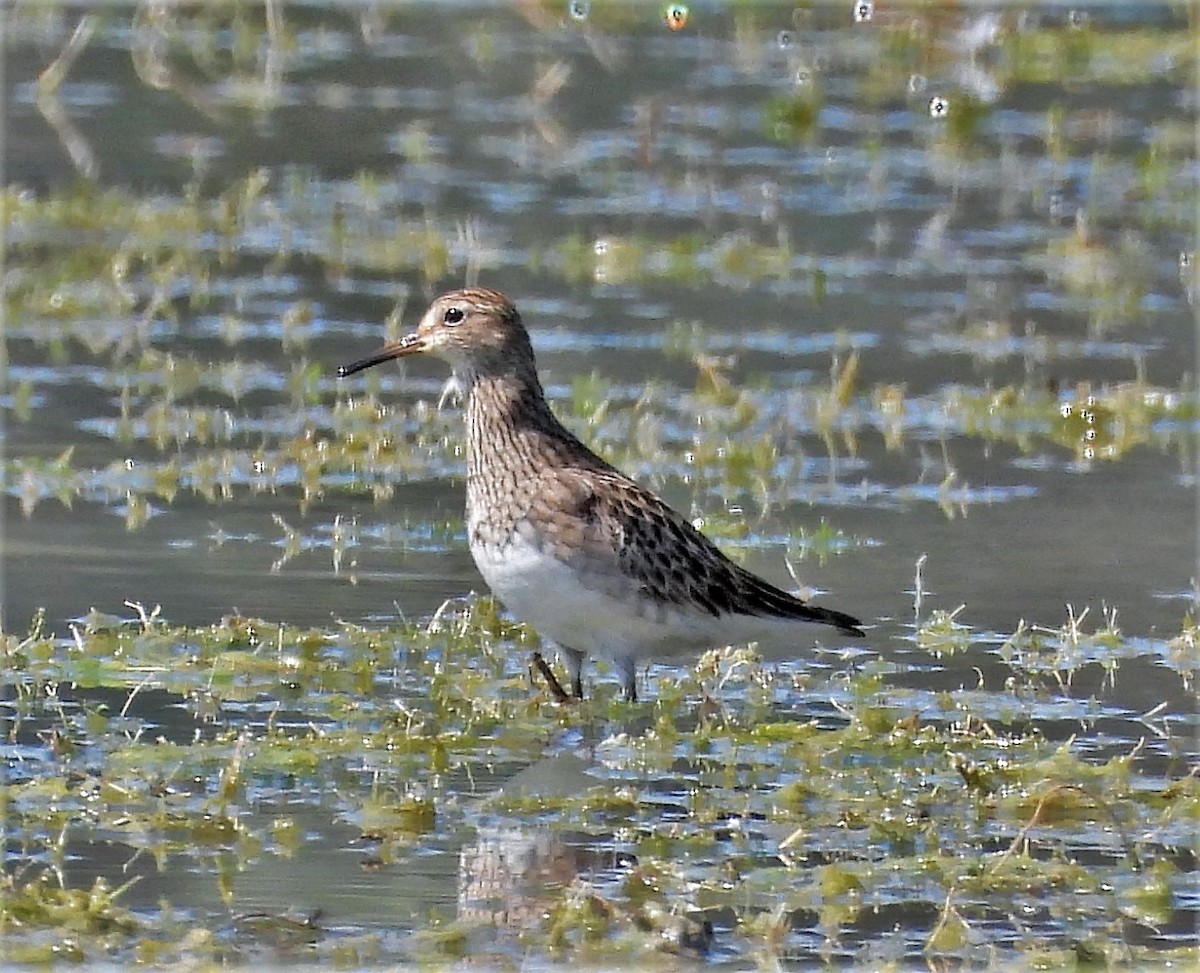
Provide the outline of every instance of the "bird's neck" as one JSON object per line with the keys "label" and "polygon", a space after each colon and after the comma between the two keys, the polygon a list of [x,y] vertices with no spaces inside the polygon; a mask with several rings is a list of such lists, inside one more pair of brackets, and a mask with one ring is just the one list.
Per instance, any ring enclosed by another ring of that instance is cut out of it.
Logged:
{"label": "bird's neck", "polygon": [[562,435],[570,436],[550,410],[537,376],[516,372],[473,377],[467,386],[466,410],[468,477],[472,478],[502,467],[509,470],[534,463],[539,452],[544,451],[546,442]]}
{"label": "bird's neck", "polygon": [[502,493],[512,498],[517,507],[513,512],[518,517],[523,511],[521,497],[535,489],[538,476],[551,468],[573,467],[610,468],[560,423],[548,406],[535,371],[472,376],[466,387],[467,483],[468,513],[479,512],[483,497]]}

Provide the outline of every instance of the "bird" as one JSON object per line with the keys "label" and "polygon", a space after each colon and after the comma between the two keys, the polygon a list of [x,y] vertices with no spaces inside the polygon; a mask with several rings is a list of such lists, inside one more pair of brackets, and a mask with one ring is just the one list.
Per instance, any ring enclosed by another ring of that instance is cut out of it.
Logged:
{"label": "bird", "polygon": [[548,404],[538,373],[530,336],[514,303],[500,291],[474,286],[443,293],[428,306],[415,331],[383,345],[375,353],[338,369],[340,379],[390,360],[426,353],[446,361],[464,402],[466,441],[466,528],[470,554],[489,589],[515,618],[529,625],[558,647],[575,699],[583,699],[582,668],[586,657],[603,656],[614,663],[625,699],[635,703],[638,660],[674,656],[781,635],[794,635],[802,624],[832,627],[843,636],[864,637],[860,621],[849,614],[807,603],[733,562],[683,515],[596,454],[558,420]]}

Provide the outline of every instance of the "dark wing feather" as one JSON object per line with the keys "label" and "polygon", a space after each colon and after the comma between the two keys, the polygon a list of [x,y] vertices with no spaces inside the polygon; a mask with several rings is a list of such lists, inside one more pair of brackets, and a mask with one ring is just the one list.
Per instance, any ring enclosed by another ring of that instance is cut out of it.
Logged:
{"label": "dark wing feather", "polygon": [[663,605],[693,605],[717,617],[729,614],[771,617],[832,625],[847,634],[862,636],[858,620],[846,614],[808,604],[733,563],[694,526],[657,497],[616,471],[590,469],[555,468],[544,472],[528,515],[542,524],[551,524],[547,544],[559,558],[579,567],[582,581],[608,587],[603,577],[617,575],[651,601]]}

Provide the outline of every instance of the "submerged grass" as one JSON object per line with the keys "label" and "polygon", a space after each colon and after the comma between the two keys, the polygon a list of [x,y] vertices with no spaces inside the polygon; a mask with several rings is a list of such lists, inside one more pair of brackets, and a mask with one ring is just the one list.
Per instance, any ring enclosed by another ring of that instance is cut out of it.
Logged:
{"label": "submerged grass", "polygon": [[[679,677],[652,669],[651,703],[628,705],[602,680],[584,704],[562,706],[531,686],[522,664],[537,637],[479,599],[449,606],[425,623],[371,630],[349,625],[314,630],[234,616],[201,628],[181,628],[134,604],[132,616],[86,615],[63,639],[35,625],[1,643],[15,693],[4,704],[11,761],[2,793],[10,852],[20,864],[6,874],[0,917],[8,962],[136,960],[149,965],[278,960],[293,950],[349,966],[403,959],[438,964],[469,955],[507,964],[519,956],[637,966],[653,954],[772,957],[774,962],[861,962],[885,920],[896,959],[1057,969],[1084,955],[1116,968],[1197,961],[1183,929],[1195,919],[1193,838],[1200,807],[1191,717],[1176,710],[1134,714],[1107,701],[1125,666],[1153,665],[1186,687],[1194,680],[1194,623],[1169,640],[1127,639],[1111,614],[1092,632],[1074,614],[1057,630],[1026,626],[1000,637],[936,612],[911,630],[911,648],[847,663],[820,678],[765,664],[751,649],[712,651]],[[457,892],[446,906],[390,930],[326,926],[281,888],[268,912],[240,907],[239,874],[273,859],[301,859],[347,824],[360,834],[370,875],[411,867],[421,846],[457,848]],[[221,911],[191,911],[187,937],[172,939],[179,918],[168,903],[122,905],[139,873],[203,873],[211,867]],[[971,651],[1006,689],[953,693],[906,689],[905,676],[949,651]],[[122,848],[129,880],[116,890],[100,877],[75,880],[70,849],[95,842]],[[1125,739],[1142,739],[1121,752],[1098,753],[1061,728],[1063,719]],[[1099,667],[1106,674],[1081,724],[1071,683]],[[188,716],[168,723],[141,699],[165,692]]]}

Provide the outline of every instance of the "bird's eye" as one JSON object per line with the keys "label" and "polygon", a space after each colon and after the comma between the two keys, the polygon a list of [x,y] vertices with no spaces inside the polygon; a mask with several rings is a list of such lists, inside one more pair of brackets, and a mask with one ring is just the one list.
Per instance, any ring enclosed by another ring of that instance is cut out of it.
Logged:
{"label": "bird's eye", "polygon": [[464,319],[465,315],[462,309],[455,306],[447,309],[444,313],[443,319],[445,324],[450,325],[455,325],[459,323]]}

